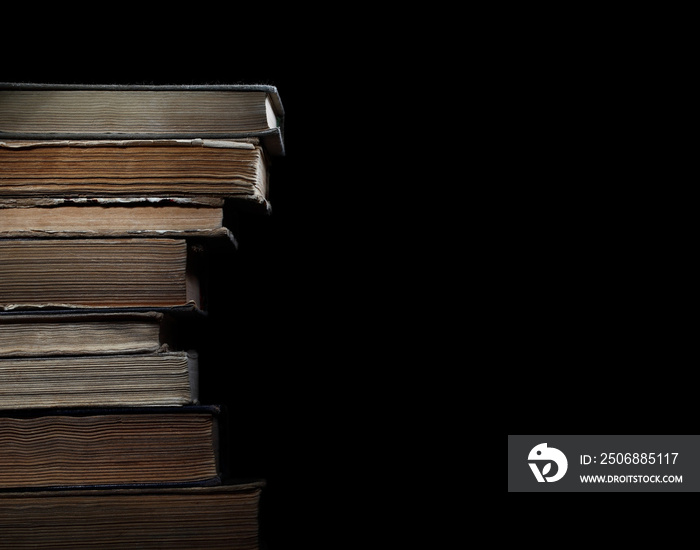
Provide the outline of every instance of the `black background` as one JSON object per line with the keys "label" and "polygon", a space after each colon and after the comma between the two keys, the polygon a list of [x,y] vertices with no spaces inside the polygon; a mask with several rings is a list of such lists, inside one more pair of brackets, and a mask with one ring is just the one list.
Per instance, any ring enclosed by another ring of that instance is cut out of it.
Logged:
{"label": "black background", "polygon": [[[213,256],[209,320],[200,335],[202,402],[226,404],[230,423],[230,475],[234,478],[264,478],[268,484],[263,492],[261,517],[262,539],[270,549],[314,546],[314,539],[330,528],[319,524],[319,518],[328,517],[327,498],[342,491],[343,466],[353,450],[341,447],[350,412],[345,407],[346,385],[340,380],[352,376],[359,355],[347,333],[358,292],[354,274],[359,264],[357,238],[363,232],[348,226],[348,216],[368,217],[350,206],[349,190],[366,167],[350,159],[347,147],[352,140],[339,122],[357,109],[346,103],[362,75],[354,71],[362,65],[347,65],[344,52],[327,52],[288,34],[277,40],[267,31],[266,38],[234,36],[228,26],[219,34],[151,36],[146,29],[129,24],[130,34],[143,40],[112,43],[107,35],[89,40],[59,41],[44,51],[11,56],[0,69],[0,80],[11,82],[126,84],[265,84],[277,86],[286,112],[286,158],[273,158],[270,176],[272,215],[246,214],[228,219],[240,246],[237,252]],[[256,21],[267,13],[255,13]]]}

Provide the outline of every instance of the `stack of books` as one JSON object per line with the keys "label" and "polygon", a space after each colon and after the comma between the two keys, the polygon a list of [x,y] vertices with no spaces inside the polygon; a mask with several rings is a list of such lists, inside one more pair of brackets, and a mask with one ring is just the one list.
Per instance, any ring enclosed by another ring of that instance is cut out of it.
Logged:
{"label": "stack of books", "polygon": [[80,86],[0,83],[0,548],[258,548],[258,510],[263,480],[235,484],[227,479],[226,412],[220,405],[200,404],[198,392],[199,368],[197,343],[182,337],[185,327],[202,319],[213,296],[207,290],[208,254],[230,254],[237,242],[224,221],[226,211],[250,205],[264,213],[268,210],[268,167],[275,156],[284,155],[283,124],[284,112],[277,90],[271,86]]}

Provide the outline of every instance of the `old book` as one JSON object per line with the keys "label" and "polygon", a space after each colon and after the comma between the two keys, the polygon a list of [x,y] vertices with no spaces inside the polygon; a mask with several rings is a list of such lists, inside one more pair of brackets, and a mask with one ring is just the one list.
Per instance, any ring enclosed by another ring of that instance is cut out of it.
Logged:
{"label": "old book", "polygon": [[217,420],[220,410],[216,407],[191,406],[187,407],[166,407],[21,411],[0,411],[0,490],[31,488],[88,487],[103,487],[119,485],[216,485],[221,483],[219,463],[219,425]]}
{"label": "old book", "polygon": [[0,83],[0,139],[128,139],[211,138],[215,139],[260,138],[270,154],[284,154],[284,110],[277,90],[274,86],[258,85],[203,85],[181,86],[97,85],[79,85]]}
{"label": "old book", "polygon": [[45,237],[133,237],[137,236],[154,237],[223,237],[233,240],[233,235],[222,225],[223,215],[222,208],[175,205],[165,202],[155,205],[144,202],[134,202],[128,206],[119,204],[102,204],[98,205],[17,207],[3,208],[0,198],[0,237],[10,238]]}
{"label": "old book", "polygon": [[193,352],[167,352],[150,354],[64,356],[48,357],[0,357],[0,409],[15,409],[122,406],[169,406],[190,405],[198,402],[198,381],[197,354]]}
{"label": "old book", "polygon": [[170,489],[131,489],[22,492],[0,493],[0,549],[96,549],[155,549],[210,550],[214,548],[234,550],[259,550],[259,530],[260,494],[266,482],[257,481],[232,485]]}
{"label": "old book", "polygon": [[190,247],[190,261],[188,265],[188,245],[184,239],[143,239],[16,239],[0,240],[0,309],[9,310],[27,308],[132,307],[173,307],[189,305],[201,306],[203,302],[194,258],[198,254]]}
{"label": "old book", "polygon": [[0,141],[0,207],[4,199],[57,198],[147,197],[152,198],[205,197],[224,199],[244,199],[265,204],[268,184],[268,173],[263,149],[252,143],[228,140],[211,140],[189,139],[180,140]]}
{"label": "old book", "polygon": [[188,348],[189,342],[180,343],[184,338],[180,335],[179,324],[185,325],[185,319],[176,322],[172,315],[153,311],[145,312],[88,310],[53,311],[49,313],[31,312],[0,312],[0,357],[35,357],[147,353]]}

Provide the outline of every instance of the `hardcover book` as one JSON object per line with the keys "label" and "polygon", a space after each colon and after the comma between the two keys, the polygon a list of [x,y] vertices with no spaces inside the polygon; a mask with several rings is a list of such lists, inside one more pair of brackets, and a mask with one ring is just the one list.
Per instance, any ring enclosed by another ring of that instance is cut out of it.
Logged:
{"label": "hardcover book", "polygon": [[149,354],[62,356],[54,357],[42,357],[0,358],[0,409],[25,409],[63,407],[149,406],[169,406],[190,405],[198,402],[198,355],[194,352],[169,352]]}
{"label": "hardcover book", "polygon": [[201,315],[184,311],[178,316],[155,311],[139,312],[128,310],[115,311],[75,309],[43,313],[39,311],[19,312],[0,312],[0,357],[37,357],[151,353],[192,348],[192,342],[182,333],[193,328]]}
{"label": "hardcover book", "polygon": [[183,198],[196,197],[245,200],[266,204],[268,181],[267,163],[263,149],[253,143],[228,140],[169,140],[13,141],[0,139],[0,206],[4,199],[23,199],[26,203],[31,199],[91,197]]}
{"label": "hardcover book", "polygon": [[[16,207],[21,201],[15,201],[7,208],[0,198],[0,238],[66,237],[223,237],[235,242],[233,235],[223,226],[223,209],[219,208],[180,204],[172,204],[168,199],[155,204],[144,201],[129,201],[128,205],[100,200],[97,204],[84,203],[77,206],[63,205]],[[75,203],[66,201],[67,205]]]}
{"label": "hardcover book", "polygon": [[284,110],[277,90],[274,86],[258,85],[206,85],[174,86],[41,84],[0,83],[0,139],[184,139],[196,138],[221,139],[260,138],[271,154],[284,155]]}
{"label": "hardcover book", "polygon": [[107,487],[125,485],[151,486],[166,485],[220,485],[218,407],[191,406],[187,407],[163,407],[100,409],[68,409],[20,411],[0,411],[0,490],[39,488],[78,487]]}
{"label": "hardcover book", "polygon": [[35,549],[50,550],[57,549],[92,550],[96,548],[129,550],[137,548],[142,550],[159,549],[205,550],[218,549],[239,550],[258,550],[260,496],[264,481],[207,487],[170,488],[19,492],[0,493],[0,549],[7,550]]}
{"label": "hardcover book", "polygon": [[8,310],[28,308],[133,307],[173,307],[202,304],[201,290],[196,272],[195,253],[183,239],[16,239],[0,240],[0,309]]}

